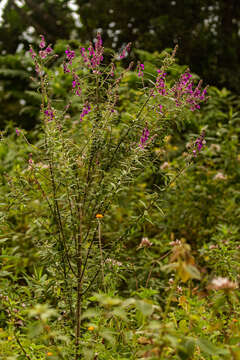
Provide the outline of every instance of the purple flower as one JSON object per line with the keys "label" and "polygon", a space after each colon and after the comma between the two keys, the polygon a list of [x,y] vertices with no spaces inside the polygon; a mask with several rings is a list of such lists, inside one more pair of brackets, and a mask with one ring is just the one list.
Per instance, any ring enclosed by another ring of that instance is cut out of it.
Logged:
{"label": "purple flower", "polygon": [[80,115],[80,121],[82,121],[85,115],[86,116],[91,110],[91,106],[89,104],[85,104],[82,111]]}
{"label": "purple flower", "polygon": [[205,131],[203,131],[199,137],[195,142],[194,145],[196,149],[193,150],[193,155],[196,156],[197,156],[197,152],[200,152],[204,144],[206,144],[205,137]]}
{"label": "purple flower", "polygon": [[128,57],[126,56],[130,53],[131,47],[131,43],[128,43],[124,48],[120,54],[119,56],[121,60],[122,59],[126,57]]}
{"label": "purple flower", "polygon": [[84,47],[83,46],[80,50],[80,53],[82,57],[84,62],[87,63],[88,62],[88,58],[87,53]]}
{"label": "purple flower", "polygon": [[41,41],[39,46],[42,50],[45,46],[45,39],[43,35],[40,35]]}
{"label": "purple flower", "polygon": [[79,96],[81,95],[81,91],[80,82],[78,75],[73,71],[73,75],[72,88],[77,90],[75,90],[75,95]]}
{"label": "purple flower", "polygon": [[88,49],[89,50],[89,54],[90,56],[94,56],[95,54],[95,53],[94,49],[92,45],[90,45]]}
{"label": "purple flower", "polygon": [[138,77],[143,77],[144,65],[145,64],[140,64],[139,62],[137,67],[138,73]]}
{"label": "purple flower", "polygon": [[75,95],[80,96],[81,96],[81,93],[82,91],[80,87],[79,86],[76,90]]}
{"label": "purple flower", "polygon": [[16,128],[16,132],[17,136],[20,136],[20,132],[18,128]]}
{"label": "purple flower", "polygon": [[97,73],[101,73],[93,69],[96,69],[100,64],[103,59],[103,55],[104,49],[102,45],[102,41],[100,33],[97,33],[97,39],[95,43],[95,49],[91,43],[90,42],[90,46],[88,48],[88,52],[86,51],[84,47],[83,46],[80,50],[80,53],[82,57],[85,64],[90,68],[94,70],[94,72]]}
{"label": "purple flower", "polygon": [[70,71],[68,68],[67,64],[64,62],[63,63],[63,67],[64,73],[69,73]]}
{"label": "purple flower", "polygon": [[36,74],[37,72],[39,74],[40,73],[40,69],[38,64],[36,62],[35,67]]}
{"label": "purple flower", "polygon": [[194,91],[193,89],[193,85],[194,85],[192,80],[190,80],[192,76],[190,73],[186,72],[186,73],[182,74],[178,83],[174,85],[171,91],[174,95],[175,101],[176,106],[180,106],[185,103],[187,103],[190,107],[191,112],[197,110],[195,109],[200,109],[200,107],[199,103],[205,100],[206,100],[207,87],[201,92],[201,90],[200,90],[202,82],[200,81]]}
{"label": "purple flower", "polygon": [[69,59],[69,64],[72,64],[72,60],[73,60],[75,56],[75,52],[68,47],[66,51],[65,51],[68,61]]}
{"label": "purple flower", "polygon": [[142,134],[141,139],[140,137],[140,142],[139,147],[144,148],[148,140],[149,136],[149,134],[150,134],[148,129],[146,128],[144,128]]}
{"label": "purple flower", "polygon": [[126,51],[124,48],[122,52],[120,55],[120,59],[122,59],[126,57]]}
{"label": "purple flower", "polygon": [[157,69],[158,75],[156,79],[156,88],[159,94],[163,96],[167,94],[165,87],[165,81],[166,73],[162,72],[164,71],[158,70]]}
{"label": "purple flower", "polygon": [[50,53],[54,50],[50,47],[52,46],[48,46],[45,50],[48,55]]}
{"label": "purple flower", "polygon": [[29,52],[31,55],[31,56],[33,60],[36,56],[36,54],[33,50],[31,46]]}
{"label": "purple flower", "polygon": [[54,114],[52,110],[48,109],[44,111],[44,113],[46,116],[48,121],[52,121],[54,118]]}
{"label": "purple flower", "polygon": [[115,66],[112,62],[111,67],[110,76],[113,77],[114,77],[115,67]]}
{"label": "purple flower", "polygon": [[43,59],[47,57],[47,53],[46,50],[42,50],[40,51],[39,52],[39,56]]}

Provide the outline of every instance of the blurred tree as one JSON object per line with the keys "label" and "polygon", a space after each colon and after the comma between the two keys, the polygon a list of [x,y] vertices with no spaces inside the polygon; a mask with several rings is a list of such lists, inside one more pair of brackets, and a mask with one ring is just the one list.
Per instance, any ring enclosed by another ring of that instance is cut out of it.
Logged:
{"label": "blurred tree", "polygon": [[212,85],[226,86],[239,93],[240,70],[238,65],[240,61],[240,0],[183,0],[174,0],[170,1],[160,0],[150,0],[146,2],[131,0],[110,0],[106,2],[99,0],[76,0],[80,10],[81,19],[83,26],[79,32],[82,39],[86,40],[93,37],[97,29],[102,29],[102,34],[106,45],[118,48],[131,41],[136,47],[151,51],[159,50],[179,44],[178,56],[182,63],[191,64],[192,69]]}
{"label": "blurred tree", "polygon": [[[101,30],[105,46],[113,47],[117,49],[129,42],[133,42],[135,47],[144,49],[150,52],[179,45],[178,57],[182,63],[191,64],[192,70],[197,73],[212,85],[225,86],[239,93],[240,70],[238,65],[240,61],[240,0],[174,0],[170,1],[160,0],[148,0],[147,2],[131,0],[47,0],[43,2],[38,2],[34,0],[8,0],[3,13],[3,21],[0,30],[0,50],[13,54],[18,48],[20,42],[26,49],[30,36],[42,34],[46,36],[49,42],[53,44],[59,39],[79,38],[83,41],[93,40],[97,30]],[[80,15],[81,23],[77,26],[74,18]]]}
{"label": "blurred tree", "polygon": [[68,1],[60,0],[46,0],[42,2],[33,0],[8,0],[3,12],[3,20],[0,29],[0,49],[5,52],[14,54],[21,42],[25,48],[29,48],[29,41],[31,40],[31,36],[38,38],[40,34],[44,35],[50,43],[55,43],[57,39],[68,39],[72,30],[75,27],[72,16],[71,11],[68,7]]}

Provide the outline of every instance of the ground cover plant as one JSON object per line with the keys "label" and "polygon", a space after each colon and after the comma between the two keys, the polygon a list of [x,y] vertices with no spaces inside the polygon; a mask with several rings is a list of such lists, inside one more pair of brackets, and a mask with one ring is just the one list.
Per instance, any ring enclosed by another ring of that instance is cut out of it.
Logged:
{"label": "ground cover plant", "polygon": [[[0,352],[5,359],[142,359],[239,359],[239,306],[238,277],[239,271],[237,246],[238,236],[238,225],[220,218],[217,231],[202,233],[201,246],[194,243],[194,237],[205,225],[200,222],[204,215],[195,214],[196,202],[203,201],[207,188],[213,189],[211,180],[207,185],[201,167],[205,166],[207,150],[215,160],[214,181],[221,181],[225,175],[219,170],[217,164],[221,163],[218,144],[204,150],[208,129],[205,123],[181,155],[177,152],[179,136],[173,137],[177,130],[189,126],[196,126],[192,116],[196,117],[201,104],[207,100],[207,91],[186,68],[182,74],[177,74],[175,64],[175,50],[161,55],[156,60],[157,66],[145,60],[135,65],[127,61],[132,48],[130,43],[118,55],[108,50],[106,59],[100,34],[97,34],[95,43],[79,49],[64,48],[64,58],[58,59],[42,35],[38,50],[29,48],[36,72],[32,78],[41,100],[41,126],[35,131],[33,144],[23,129],[18,128],[1,142],[2,158],[10,170],[8,175],[2,167],[3,196],[1,217],[2,223],[1,282]],[[239,123],[237,112],[231,115],[230,129],[219,131],[219,138],[224,137],[221,145],[227,153],[237,149],[237,140],[233,138],[228,149],[227,136],[233,136],[231,127]],[[235,192],[228,211],[234,210],[237,216],[238,188]],[[61,86],[67,86],[68,96],[61,101]],[[190,223],[185,227],[180,217],[183,213]],[[237,154],[231,161],[230,168],[238,161]],[[53,61],[62,62],[56,69]],[[122,60],[127,63],[125,70],[121,65]],[[210,116],[212,110],[206,107],[206,113]],[[151,56],[141,52],[142,58]],[[223,201],[221,208],[227,207]],[[194,192],[198,185],[199,193]],[[190,195],[186,202],[187,191]],[[207,263],[211,271],[206,270]]]}

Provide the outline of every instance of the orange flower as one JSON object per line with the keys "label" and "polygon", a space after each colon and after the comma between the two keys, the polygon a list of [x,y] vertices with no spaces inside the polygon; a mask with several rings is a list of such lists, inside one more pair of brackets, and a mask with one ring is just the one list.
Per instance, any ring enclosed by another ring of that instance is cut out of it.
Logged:
{"label": "orange flower", "polygon": [[93,326],[89,326],[88,329],[89,331],[93,331],[94,329],[94,327]]}
{"label": "orange flower", "polygon": [[234,318],[231,320],[234,322],[238,322],[238,320]]}
{"label": "orange flower", "polygon": [[54,354],[51,352],[47,352],[47,356],[52,356]]}
{"label": "orange flower", "polygon": [[103,216],[102,214],[96,214],[96,218],[100,219],[104,217]]}

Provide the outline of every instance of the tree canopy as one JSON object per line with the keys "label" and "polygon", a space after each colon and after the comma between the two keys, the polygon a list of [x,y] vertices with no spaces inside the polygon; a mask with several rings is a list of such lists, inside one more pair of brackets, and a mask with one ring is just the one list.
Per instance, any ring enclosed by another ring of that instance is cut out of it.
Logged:
{"label": "tree canopy", "polygon": [[151,52],[179,45],[178,57],[182,63],[192,64],[192,69],[212,85],[225,86],[239,93],[238,86],[240,78],[239,62],[240,58],[240,4],[238,0],[174,0],[170,1],[160,0],[150,0],[146,2],[129,0],[110,0],[106,1],[98,0],[47,0],[43,2],[38,2],[31,0],[8,0],[4,10],[2,24],[0,30],[0,50],[4,53],[14,53],[23,47],[27,49],[29,41],[34,41],[40,33],[46,36],[49,42],[54,44],[58,39],[65,39],[74,38],[84,42],[94,39],[96,32],[100,30],[106,46],[118,48],[129,42],[134,43],[134,47],[140,48]]}

